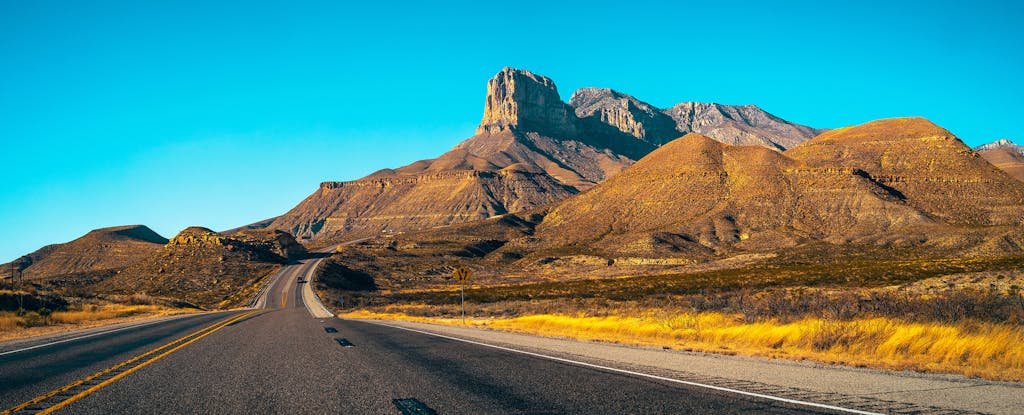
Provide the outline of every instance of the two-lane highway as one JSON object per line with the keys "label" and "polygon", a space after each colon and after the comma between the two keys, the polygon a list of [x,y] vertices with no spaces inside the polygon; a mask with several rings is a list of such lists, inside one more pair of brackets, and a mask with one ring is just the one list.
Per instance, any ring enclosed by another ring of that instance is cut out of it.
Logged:
{"label": "two-lane highway", "polygon": [[153,353],[26,408],[33,412],[50,408],[78,414],[151,413],[269,414],[274,413],[418,414],[583,413],[589,414],[660,413],[832,413],[836,411],[747,396],[536,356],[375,324],[314,316],[307,309],[300,278],[308,281],[319,257],[286,267],[273,277],[253,304],[261,307],[259,311],[208,314],[0,356],[1,403],[8,408],[72,383],[148,352]]}

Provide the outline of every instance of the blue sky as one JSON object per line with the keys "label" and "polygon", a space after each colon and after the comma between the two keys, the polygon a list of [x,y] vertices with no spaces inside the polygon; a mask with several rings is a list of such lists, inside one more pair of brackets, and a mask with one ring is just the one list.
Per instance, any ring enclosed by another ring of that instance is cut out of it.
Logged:
{"label": "blue sky", "polygon": [[0,230],[0,262],[49,244],[68,241],[98,227],[142,223],[169,237],[190,224],[224,230],[283,213],[313,191],[321,180],[353,180],[376,170],[438,155],[471,135],[481,116],[487,80],[504,66],[522,67],[555,79],[564,100],[578,87],[611,87],[661,107],[692,100],[757,105],[785,119],[817,127],[839,127],[892,116],[926,116],[974,146],[1000,138],[1024,139],[1024,28],[1019,24],[1024,8],[1017,2],[861,2],[840,6],[819,2],[664,2],[388,2],[216,2],[204,2],[0,1]]}

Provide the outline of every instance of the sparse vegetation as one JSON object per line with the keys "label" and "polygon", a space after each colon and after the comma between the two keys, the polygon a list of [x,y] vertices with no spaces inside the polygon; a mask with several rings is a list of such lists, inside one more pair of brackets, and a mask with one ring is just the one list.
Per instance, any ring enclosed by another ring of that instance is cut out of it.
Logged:
{"label": "sparse vegetation", "polygon": [[[792,266],[707,272],[695,275],[673,275],[473,288],[467,292],[467,312],[472,318],[472,324],[497,329],[545,335],[713,352],[812,360],[872,367],[955,373],[1001,380],[1024,381],[1024,298],[1015,278],[995,277],[1010,284],[1007,290],[988,285],[948,286],[942,291],[926,291],[909,284],[925,276],[934,277],[960,271],[1016,266],[1017,260],[1000,259],[987,261],[925,261],[847,268],[861,277],[856,287],[831,279],[816,268]],[[347,302],[351,317],[392,318],[456,324],[459,311],[449,291],[411,290],[392,293],[345,293],[361,299],[362,303]],[[885,284],[892,281],[906,282],[898,285]]]}
{"label": "sparse vegetation", "polygon": [[16,290],[4,289],[0,290],[0,340],[28,337],[63,330],[113,323],[132,319],[192,312],[199,310],[189,305],[178,301],[154,297],[141,293],[126,295],[96,296],[76,296],[64,291],[56,292],[41,290],[33,285],[27,285],[22,289]]}

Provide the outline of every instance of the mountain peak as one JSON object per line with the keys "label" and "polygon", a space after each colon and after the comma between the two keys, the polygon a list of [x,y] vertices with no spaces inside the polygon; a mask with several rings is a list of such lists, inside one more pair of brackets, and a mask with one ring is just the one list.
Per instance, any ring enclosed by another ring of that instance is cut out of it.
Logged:
{"label": "mountain peak", "polygon": [[736,145],[759,145],[778,150],[791,148],[819,134],[821,130],[789,122],[767,112],[755,105],[750,104],[740,106],[698,102],[683,102],[664,110],[665,114],[675,121],[675,128],[681,133],[698,132],[721,142]]}
{"label": "mountain peak", "polygon": [[569,137],[576,136],[575,118],[571,110],[561,99],[554,83],[550,78],[534,74],[530,71],[506,67],[488,81],[487,93],[483,118],[477,130],[477,134],[494,133],[513,129]]}
{"label": "mountain peak", "polygon": [[612,126],[619,131],[656,146],[663,144],[682,135],[675,128],[674,121],[657,108],[630,95],[606,88],[589,87],[576,90],[570,100],[570,105],[574,108],[576,116],[584,121],[584,130],[592,135],[600,133],[600,125]]}
{"label": "mountain peak", "polygon": [[1020,153],[1024,154],[1024,146],[1019,145],[1008,139],[1004,138],[974,148],[975,151],[979,152],[1007,148],[1015,150]]}

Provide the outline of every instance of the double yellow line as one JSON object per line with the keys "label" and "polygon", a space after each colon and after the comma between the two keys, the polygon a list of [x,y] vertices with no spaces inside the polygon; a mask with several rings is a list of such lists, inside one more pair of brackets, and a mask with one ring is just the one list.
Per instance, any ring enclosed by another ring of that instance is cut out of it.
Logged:
{"label": "double yellow line", "polygon": [[99,390],[136,371],[229,325],[258,312],[259,311],[250,311],[225,321],[217,322],[173,341],[169,343],[136,356],[103,370],[29,400],[4,411],[0,414],[8,415],[44,401],[57,395],[71,390],[85,383],[133,364],[155,354],[156,355],[109,378],[53,405],[41,410],[38,414],[50,414],[86,396]]}

